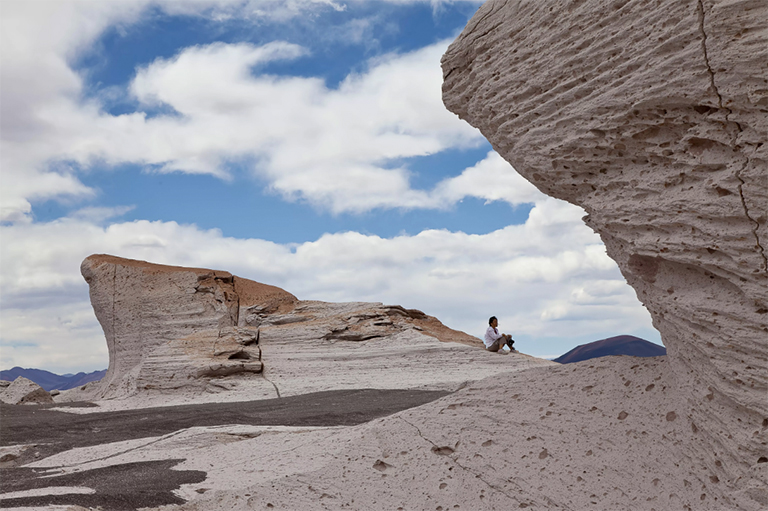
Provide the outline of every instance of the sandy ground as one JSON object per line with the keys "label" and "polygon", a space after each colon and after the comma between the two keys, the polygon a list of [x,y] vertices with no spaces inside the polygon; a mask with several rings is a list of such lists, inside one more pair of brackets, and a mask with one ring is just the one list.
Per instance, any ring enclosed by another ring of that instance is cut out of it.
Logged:
{"label": "sandy ground", "polygon": [[[312,393],[300,396],[251,402],[203,404],[78,415],[39,406],[1,406],[0,457],[15,458],[1,463],[2,488],[0,508],[72,504],[118,510],[184,502],[174,492],[183,484],[201,483],[206,479],[206,471],[173,469],[188,456],[179,457],[176,451],[181,445],[200,456],[202,444],[208,444],[206,459],[223,459],[214,451],[234,441],[255,437],[267,432],[324,430],[329,426],[354,425],[444,396],[448,392],[367,389],[361,390]],[[78,457],[78,462],[61,461],[59,456]]]}
{"label": "sandy ground", "polygon": [[[30,491],[43,484],[52,490],[67,485],[80,493],[66,495],[26,496],[0,501],[0,507],[69,503],[92,506],[96,499],[111,498],[109,509],[134,509],[146,504],[164,511],[301,510],[340,509],[445,511],[457,509],[622,510],[759,511],[768,505],[746,494],[762,496],[759,479],[768,473],[768,463],[757,463],[751,469],[755,483],[729,480],[729,464],[698,457],[695,446],[707,432],[693,423],[674,385],[669,382],[666,358],[607,357],[574,364],[543,367],[493,376],[432,401],[438,395],[414,395],[414,406],[423,397],[423,404],[409,408],[398,398],[400,411],[351,426],[332,426],[330,421],[305,422],[279,426],[243,421],[236,425],[222,415],[220,425],[180,422],[152,436],[128,435],[121,438],[72,446],[19,468],[18,484],[6,491]],[[318,413],[335,403],[341,416],[354,410],[353,402],[339,392],[300,398]],[[154,409],[132,411],[140,422],[142,415],[163,421]],[[85,420],[102,415],[79,415],[61,414]],[[122,499],[107,493],[123,487]],[[315,403],[324,395],[329,399],[323,403]]]}

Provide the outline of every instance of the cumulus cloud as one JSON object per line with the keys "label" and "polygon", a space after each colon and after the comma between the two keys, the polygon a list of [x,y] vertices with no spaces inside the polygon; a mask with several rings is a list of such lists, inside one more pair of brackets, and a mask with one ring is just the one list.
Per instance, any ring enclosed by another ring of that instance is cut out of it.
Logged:
{"label": "cumulus cloud", "polygon": [[253,171],[284,197],[302,199],[337,213],[346,211],[359,212],[385,207],[436,207],[451,194],[431,194],[410,188],[408,168],[388,166],[393,160],[436,153],[445,149],[478,144],[482,140],[478,132],[445,110],[440,99],[441,72],[438,63],[447,43],[442,42],[405,55],[395,54],[376,58],[365,73],[349,75],[337,89],[330,89],[319,79],[253,74],[254,66],[278,59],[292,59],[306,54],[306,50],[295,45],[277,42],[262,46],[217,43],[186,49],[172,59],[159,59],[138,72],[129,89],[145,106],[165,105],[180,114],[150,117],[142,113],[111,116],[95,108],[71,103],[50,111],[50,122],[59,145],[68,138],[69,143],[59,149],[59,157],[87,165],[102,161],[112,165],[128,162],[150,165],[157,171],[177,171],[227,176],[227,161],[248,158],[256,162]]}
{"label": "cumulus cloud", "polygon": [[502,200],[514,205],[541,201],[545,196],[534,186],[520,175],[495,151],[490,151],[486,157],[475,165],[466,169],[458,176],[445,179],[437,184],[431,195],[440,203],[453,203],[461,200],[466,197],[473,197],[483,199],[489,202]]}
{"label": "cumulus cloud", "polygon": [[81,216],[44,223],[0,227],[0,237],[15,240],[1,245],[4,270],[0,275],[3,348],[1,366],[24,365],[58,370],[97,369],[107,365],[104,337],[90,308],[87,286],[78,271],[81,260],[93,253],[106,253],[167,264],[224,269],[246,278],[283,287],[300,298],[333,301],[380,301],[423,310],[453,327],[481,337],[488,315],[498,315],[503,329],[514,334],[523,350],[536,355],[563,353],[575,345],[624,332],[658,341],[647,314],[606,253],[598,237],[580,221],[581,209],[553,199],[544,199],[536,204],[527,222],[479,236],[437,229],[389,239],[352,232],[327,234],[314,241],[298,244],[279,244],[264,240],[223,237],[220,231],[169,222],[134,221],[101,226]]}
{"label": "cumulus cloud", "polygon": [[212,174],[227,178],[227,162],[245,158],[258,162],[254,170],[275,191],[288,198],[302,199],[335,212],[357,212],[389,207],[437,207],[435,197],[410,187],[408,168],[391,166],[392,160],[433,154],[449,147],[471,146],[481,140],[479,133],[445,110],[440,99],[441,74],[438,60],[449,42],[445,41],[407,54],[392,54],[376,58],[363,73],[349,75],[336,90],[313,78],[281,77],[259,74],[258,65],[278,59],[293,59],[308,55],[308,49],[279,41],[262,46],[217,43],[187,48],[173,58],[157,60],[138,71],[128,90],[147,107],[161,103],[181,114],[149,117],[142,111],[116,116],[108,114],[100,102],[109,94],[83,99],[83,79],[69,64],[109,26],[137,22],[152,5],[171,14],[218,16],[234,15],[288,17],[309,8],[344,8],[340,2],[302,0],[288,2],[207,0],[187,3],[143,0],[127,2],[34,2],[12,1],[4,3],[1,104],[3,185],[2,189],[3,221],[18,221],[30,213],[29,200],[59,197],[85,198],[94,193],[78,181],[78,168],[131,163],[152,166],[154,170]]}

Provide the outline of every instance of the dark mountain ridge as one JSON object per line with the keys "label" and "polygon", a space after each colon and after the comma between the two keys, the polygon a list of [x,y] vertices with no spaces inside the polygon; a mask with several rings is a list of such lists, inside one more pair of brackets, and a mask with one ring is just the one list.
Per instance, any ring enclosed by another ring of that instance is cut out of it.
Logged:
{"label": "dark mountain ridge", "polygon": [[97,381],[103,378],[106,373],[106,369],[89,373],[81,372],[76,374],[60,375],[44,370],[29,368],[14,367],[13,369],[0,371],[0,380],[12,381],[21,376],[30,380],[38,384],[46,391],[57,390],[64,390],[78,387],[90,382]]}
{"label": "dark mountain ridge", "polygon": [[625,355],[641,357],[650,357],[666,355],[666,348],[637,337],[629,335],[621,335],[578,346],[565,354],[552,360],[564,364],[577,362],[599,357],[617,355]]}

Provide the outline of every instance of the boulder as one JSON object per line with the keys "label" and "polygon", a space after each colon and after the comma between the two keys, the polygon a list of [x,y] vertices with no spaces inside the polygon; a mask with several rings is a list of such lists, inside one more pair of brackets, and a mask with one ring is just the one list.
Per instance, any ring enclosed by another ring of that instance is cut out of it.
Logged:
{"label": "boulder", "polygon": [[761,0],[664,0],[652,3],[620,0],[490,0],[482,6],[443,57],[443,98],[447,107],[484,133],[497,152],[543,192],[585,208],[585,222],[601,235],[608,252],[649,311],[667,349],[670,369],[696,440],[687,445],[695,457],[718,471],[716,479],[731,492],[768,504],[768,474],[755,468],[768,449],[768,88],[768,3]]}
{"label": "boulder", "polygon": [[27,378],[19,377],[0,390],[0,400],[4,403],[16,405],[19,404],[41,404],[54,403],[51,395],[41,387]]}

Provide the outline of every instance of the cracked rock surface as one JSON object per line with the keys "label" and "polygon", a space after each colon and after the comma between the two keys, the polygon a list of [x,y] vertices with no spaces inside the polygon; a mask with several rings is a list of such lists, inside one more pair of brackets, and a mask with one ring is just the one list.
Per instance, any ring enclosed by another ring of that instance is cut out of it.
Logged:
{"label": "cracked rock surface", "polygon": [[445,106],[482,131],[497,151],[541,191],[583,207],[588,214],[584,221],[600,234],[608,251],[651,314],[668,350],[669,370],[686,412],[701,433],[685,446],[691,456],[710,466],[727,467],[718,480],[732,491],[768,506],[768,477],[754,468],[757,459],[766,459],[768,415],[768,62],[768,3],[762,0],[611,1],[591,0],[490,1],[483,5],[443,57]]}
{"label": "cracked rock surface", "polygon": [[[104,380],[57,395],[56,402],[81,400],[98,401],[102,410],[220,401],[267,399],[327,390],[371,388],[382,389],[454,390],[465,384],[497,373],[554,363],[520,354],[508,358],[484,351],[480,339],[449,328],[436,319],[419,311],[378,303],[301,301],[287,291],[238,277],[224,271],[167,266],[103,255],[92,255],[82,263],[81,272],[90,286],[91,302],[105,333],[111,361]],[[95,411],[81,408],[80,413]]]}

